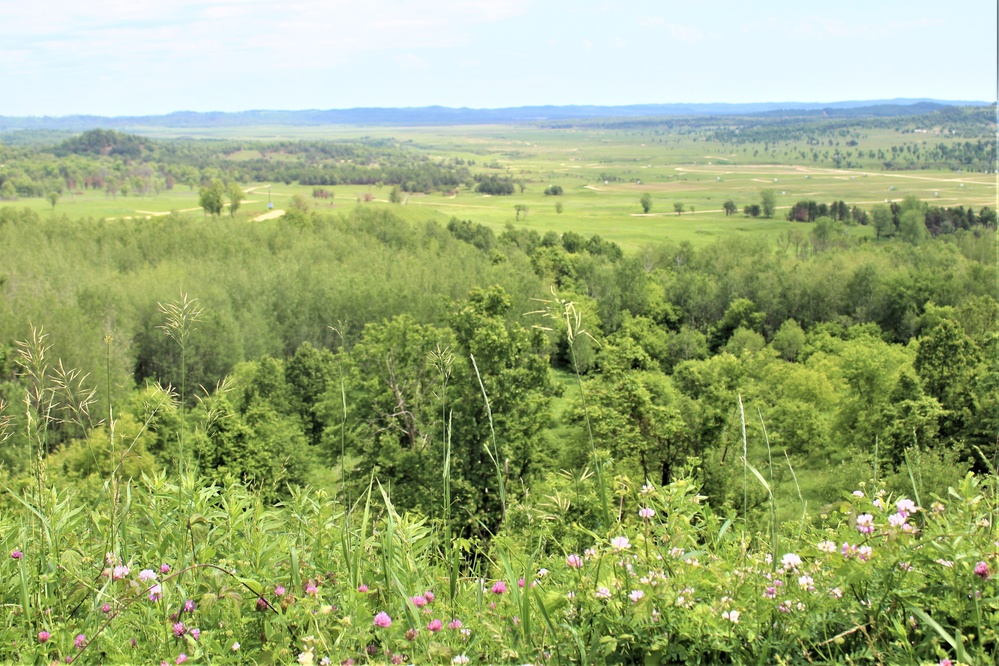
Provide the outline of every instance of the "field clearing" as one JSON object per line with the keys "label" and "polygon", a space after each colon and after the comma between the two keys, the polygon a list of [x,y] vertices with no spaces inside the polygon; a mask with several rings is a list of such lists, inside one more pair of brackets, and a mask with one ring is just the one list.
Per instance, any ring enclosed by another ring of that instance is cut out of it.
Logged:
{"label": "field clearing", "polygon": [[[243,202],[237,216],[251,220],[269,212],[265,188],[275,209],[287,209],[293,196],[302,194],[317,211],[341,212],[356,205],[391,206],[400,216],[415,221],[434,219],[443,224],[455,217],[486,225],[498,232],[510,224],[546,231],[598,234],[630,250],[662,240],[703,244],[725,234],[776,235],[802,226],[781,218],[796,201],[807,199],[828,203],[838,199],[864,208],[913,195],[935,206],[997,207],[997,180],[990,174],[934,170],[886,171],[865,157],[862,168],[838,168],[800,158],[801,142],[744,145],[719,142],[692,135],[651,130],[481,125],[448,127],[257,127],[192,129],[132,128],[157,140],[180,137],[248,140],[325,139],[334,141],[389,140],[433,159],[463,159],[471,164],[472,173],[511,179],[517,186],[512,196],[483,196],[464,186],[452,195],[438,193],[405,195],[402,204],[389,204],[390,186],[337,185],[324,187],[334,193],[333,201],[312,199],[312,186],[277,183],[247,183],[243,187],[254,195]],[[198,192],[180,184],[175,189],[145,196],[108,198],[102,191],[62,195],[54,209],[44,198],[0,202],[0,206],[28,206],[43,215],[66,215],[72,218],[152,217],[174,212],[198,213]],[[859,150],[883,150],[901,142],[958,142],[930,127],[925,134],[902,134],[893,130],[865,130],[852,134]],[[773,219],[752,219],[740,213],[747,204],[759,203],[762,189],[775,191],[778,215]],[[223,158],[236,163],[261,158],[261,150],[248,146]],[[638,200],[646,193],[652,195],[652,211],[644,215]],[[740,212],[726,218],[722,205],[732,199]],[[561,196],[544,196],[549,184],[563,187]],[[850,234],[870,234],[872,230],[853,226]],[[268,153],[268,159],[284,159],[292,156]],[[840,143],[838,137],[817,148]]]}

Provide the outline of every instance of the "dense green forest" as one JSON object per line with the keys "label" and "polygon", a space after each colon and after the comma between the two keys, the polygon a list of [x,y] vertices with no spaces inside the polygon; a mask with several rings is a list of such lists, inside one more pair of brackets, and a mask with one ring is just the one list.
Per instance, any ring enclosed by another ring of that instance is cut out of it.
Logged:
{"label": "dense green forest", "polygon": [[[276,500],[295,484],[343,481],[357,492],[373,475],[392,487],[395,504],[439,517],[443,487],[434,473],[447,439],[455,446],[452,495],[455,520],[468,535],[486,536],[501,524],[493,465],[500,465],[513,496],[558,481],[551,472],[592,466],[594,454],[619,472],[666,484],[682,470],[695,471],[713,503],[735,503],[740,486],[730,477],[742,436],[740,399],[752,438],[790,456],[812,507],[835,501],[838,489],[880,464],[882,475],[895,473],[910,450],[925,453],[928,483],[942,483],[996,455],[997,416],[995,230],[980,225],[909,243],[900,236],[861,242],[839,233],[829,217],[778,244],[723,241],[700,248],[663,243],[629,255],[600,238],[509,228],[499,235],[470,221],[412,224],[383,211],[360,206],[339,215],[297,211],[267,223],[169,216],[145,220],[75,221],[7,208],[0,210],[4,415],[25,426],[24,394],[49,411],[44,449],[60,480],[87,486],[102,478],[87,452],[101,445],[100,425],[110,406],[135,429],[151,418],[136,441],[135,472],[174,468],[184,452],[209,479],[237,478]],[[3,444],[3,475],[18,479],[30,466],[30,448],[20,434]],[[791,484],[783,455],[771,470],[780,483]],[[755,445],[749,456],[769,470],[766,450]],[[170,406],[150,417],[150,401]]]}

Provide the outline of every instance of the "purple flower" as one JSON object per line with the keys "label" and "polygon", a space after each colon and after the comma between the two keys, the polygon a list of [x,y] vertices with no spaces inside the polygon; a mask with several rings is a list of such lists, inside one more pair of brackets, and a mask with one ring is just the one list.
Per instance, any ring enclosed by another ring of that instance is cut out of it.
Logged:
{"label": "purple flower", "polygon": [[492,594],[501,595],[507,592],[507,587],[503,580],[498,581],[492,586],[491,590]]}
{"label": "purple flower", "polygon": [[196,609],[196,604],[193,600],[189,599],[184,602],[183,611],[187,613],[193,613]]}
{"label": "purple flower", "polygon": [[200,639],[200,629],[198,628],[193,628],[191,629],[190,629],[189,633],[196,641]]}
{"label": "purple flower", "polygon": [[160,584],[155,584],[149,589],[148,596],[149,600],[154,602],[159,601],[162,597],[162,592]]}
{"label": "purple flower", "polygon": [[566,559],[566,563],[570,568],[574,568],[578,569],[583,567],[584,563],[582,558],[577,554],[570,554]]}
{"label": "purple flower", "polygon": [[388,614],[384,612],[380,612],[374,617],[373,624],[378,627],[386,628],[390,627],[392,623],[392,619]]}
{"label": "purple flower", "polygon": [[87,639],[85,635],[81,633],[75,637],[74,642],[74,646],[78,649],[83,649],[88,643]]}
{"label": "purple flower", "polygon": [[974,569],[974,574],[984,580],[988,580],[990,577],[990,571],[987,563],[983,561],[978,561]]}
{"label": "purple flower", "polygon": [[175,664],[179,665],[180,664],[185,663],[188,659],[187,655],[184,653],[180,653],[175,660]]}
{"label": "purple flower", "polygon": [[171,568],[169,564],[164,563],[160,565],[159,570],[161,574],[166,574],[170,572]]}
{"label": "purple flower", "polygon": [[443,624],[441,620],[437,619],[433,619],[426,627],[428,631],[435,633],[439,631],[443,628]]}
{"label": "purple flower", "polygon": [[359,593],[367,593],[369,590],[368,586],[365,584],[360,584],[357,589]]}
{"label": "purple flower", "polygon": [[157,574],[153,570],[149,569],[145,569],[139,572],[138,577],[140,581],[145,582],[155,581],[157,578]]}
{"label": "purple flower", "polygon": [[412,604],[418,608],[421,608],[427,605],[427,599],[421,595],[416,595],[418,596],[413,596],[409,599]]}
{"label": "purple flower", "polygon": [[448,624],[448,628],[454,630],[460,629],[464,624],[458,619],[454,619]]}
{"label": "purple flower", "polygon": [[318,589],[314,582],[309,582],[305,588],[305,594],[313,596],[317,596],[318,592]]}
{"label": "purple flower", "polygon": [[640,517],[646,520],[650,519],[655,516],[656,513],[655,510],[650,507],[644,507],[639,510]]}
{"label": "purple flower", "polygon": [[427,601],[428,603],[432,603],[435,599],[435,595],[432,591],[428,590],[423,595]]}
{"label": "purple flower", "polygon": [[518,587],[523,588],[525,585],[525,580],[522,576],[519,580],[518,578]]}
{"label": "purple flower", "polygon": [[857,530],[862,533],[869,534],[873,532],[873,516],[870,514],[862,514],[857,517]]}
{"label": "purple flower", "polygon": [[187,631],[186,626],[181,622],[177,622],[172,626],[173,633],[175,637],[182,637]]}
{"label": "purple flower", "polygon": [[18,549],[14,549],[10,554],[11,559],[19,560],[23,559],[23,552]]}
{"label": "purple flower", "polygon": [[263,611],[268,609],[269,605],[265,599],[259,596],[256,602],[256,609],[259,611]]}
{"label": "purple flower", "polygon": [[48,641],[51,636],[49,632],[44,630],[38,633],[37,638],[40,643],[44,643]]}
{"label": "purple flower", "polygon": [[127,566],[123,565],[118,565],[113,568],[112,575],[113,580],[120,580],[125,578],[129,574],[130,570]]}
{"label": "purple flower", "polygon": [[283,597],[286,593],[286,588],[278,584],[275,588],[275,595],[279,597]]}
{"label": "purple flower", "polygon": [[100,609],[102,613],[107,614],[111,612],[112,610],[112,606],[108,603],[106,603],[102,605]]}

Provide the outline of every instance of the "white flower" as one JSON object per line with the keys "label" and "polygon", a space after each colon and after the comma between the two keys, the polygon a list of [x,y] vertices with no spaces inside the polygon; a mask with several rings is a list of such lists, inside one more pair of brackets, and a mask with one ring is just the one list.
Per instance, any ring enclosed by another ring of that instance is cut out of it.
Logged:
{"label": "white flower", "polygon": [[629,597],[633,603],[637,602],[644,597],[644,591],[640,590],[633,590],[629,595]]}
{"label": "white flower", "polygon": [[826,540],[819,543],[817,547],[821,551],[827,553],[833,553],[837,550],[837,546],[833,541]]}
{"label": "white flower", "polygon": [[469,662],[469,658],[462,654],[456,656],[452,659],[452,663],[460,665],[466,664]]}
{"label": "white flower", "polygon": [[782,566],[787,571],[794,569],[801,565],[802,561],[800,557],[794,553],[787,553],[782,558]]}
{"label": "white flower", "polygon": [[728,620],[734,624],[738,624],[740,615],[740,612],[736,610],[726,611],[722,614],[722,618]]}
{"label": "white flower", "polygon": [[239,651],[240,647],[240,643],[235,641],[231,647],[232,651],[236,652]]}
{"label": "white flower", "polygon": [[625,536],[618,536],[611,539],[611,546],[618,550],[625,550],[630,548],[630,543],[629,539]]}

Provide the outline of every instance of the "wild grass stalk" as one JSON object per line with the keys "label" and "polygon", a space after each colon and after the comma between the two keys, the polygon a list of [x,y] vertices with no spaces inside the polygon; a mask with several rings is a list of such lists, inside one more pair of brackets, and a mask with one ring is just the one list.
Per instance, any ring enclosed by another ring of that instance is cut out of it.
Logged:
{"label": "wild grass stalk", "polygon": [[487,392],[475,360],[474,355],[470,354],[470,359],[482,393],[486,409],[490,432],[490,440],[493,447],[491,450],[488,445],[485,448],[496,469],[498,484],[498,488],[500,499],[500,524],[504,521],[506,514],[506,496],[505,481],[502,467],[500,461],[500,456],[491,409]]}

